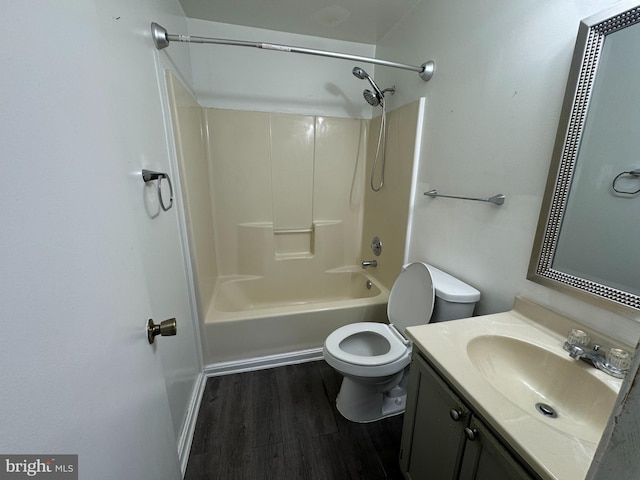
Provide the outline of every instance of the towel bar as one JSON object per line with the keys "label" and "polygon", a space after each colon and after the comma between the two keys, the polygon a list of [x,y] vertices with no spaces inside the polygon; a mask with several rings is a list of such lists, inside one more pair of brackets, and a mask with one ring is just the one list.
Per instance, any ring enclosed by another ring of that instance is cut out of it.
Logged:
{"label": "towel bar", "polygon": [[506,198],[504,194],[497,194],[491,197],[485,198],[468,197],[462,196],[458,196],[439,194],[435,189],[424,193],[425,196],[429,196],[433,198],[437,197],[441,197],[461,199],[468,200],[485,202],[492,203],[496,205],[503,205]]}

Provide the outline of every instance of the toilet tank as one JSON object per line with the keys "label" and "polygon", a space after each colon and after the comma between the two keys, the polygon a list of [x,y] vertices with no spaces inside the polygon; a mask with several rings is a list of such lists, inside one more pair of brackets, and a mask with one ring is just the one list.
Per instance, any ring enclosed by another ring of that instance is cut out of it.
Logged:
{"label": "toilet tank", "polygon": [[427,265],[429,269],[435,291],[435,300],[433,313],[431,318],[431,322],[437,322],[472,317],[476,304],[480,298],[480,293],[477,289],[446,273],[430,265]]}

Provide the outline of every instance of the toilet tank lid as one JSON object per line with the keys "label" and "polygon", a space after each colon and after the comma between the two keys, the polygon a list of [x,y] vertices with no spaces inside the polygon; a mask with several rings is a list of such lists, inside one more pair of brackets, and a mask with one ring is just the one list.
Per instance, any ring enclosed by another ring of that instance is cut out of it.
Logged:
{"label": "toilet tank lid", "polygon": [[470,303],[477,302],[480,298],[481,294],[478,290],[462,281],[430,265],[426,265],[431,274],[436,296],[442,299],[450,302],[465,303]]}

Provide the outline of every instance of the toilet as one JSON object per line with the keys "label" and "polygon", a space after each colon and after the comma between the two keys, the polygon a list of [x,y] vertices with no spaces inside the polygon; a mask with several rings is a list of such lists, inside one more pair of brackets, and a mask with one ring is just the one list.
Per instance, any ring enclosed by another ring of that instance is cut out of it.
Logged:
{"label": "toilet", "polygon": [[373,322],[360,322],[346,325],[335,330],[325,340],[323,354],[325,361],[344,376],[336,402],[337,409],[346,419],[361,423],[374,421],[404,412],[406,401],[406,391],[412,344],[404,334],[406,327],[429,323],[471,317],[481,294],[478,290],[454,277],[432,266],[419,262],[405,265],[393,285],[388,301],[387,312],[389,324]]}

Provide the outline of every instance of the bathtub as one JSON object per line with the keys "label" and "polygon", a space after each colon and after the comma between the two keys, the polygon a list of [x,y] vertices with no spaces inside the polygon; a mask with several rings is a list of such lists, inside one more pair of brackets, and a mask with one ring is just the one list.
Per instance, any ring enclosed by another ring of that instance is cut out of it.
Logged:
{"label": "bathtub", "polygon": [[338,327],[351,323],[363,321],[386,322],[386,306],[390,292],[372,276],[358,267],[348,267],[323,272],[280,275],[276,272],[266,276],[233,276],[221,277],[217,280],[203,326],[205,363],[210,364],[270,356],[320,348],[329,334]]}

